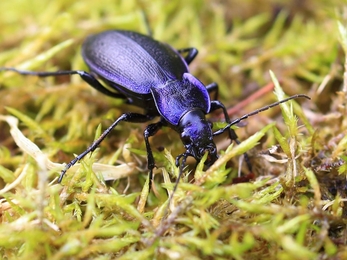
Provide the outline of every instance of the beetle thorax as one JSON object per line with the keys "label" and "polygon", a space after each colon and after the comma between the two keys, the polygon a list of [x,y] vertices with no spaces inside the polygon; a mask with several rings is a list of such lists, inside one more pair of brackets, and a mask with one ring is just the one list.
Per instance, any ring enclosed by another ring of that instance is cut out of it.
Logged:
{"label": "beetle thorax", "polygon": [[197,160],[200,161],[205,152],[209,153],[208,161],[207,159],[206,164],[210,164],[214,162],[217,158],[217,152],[216,147],[213,141],[213,135],[210,122],[206,120],[205,115],[202,110],[196,109],[197,110],[192,110],[183,115],[180,120],[178,128],[180,135],[182,141],[186,149],[186,153],[193,157]]}

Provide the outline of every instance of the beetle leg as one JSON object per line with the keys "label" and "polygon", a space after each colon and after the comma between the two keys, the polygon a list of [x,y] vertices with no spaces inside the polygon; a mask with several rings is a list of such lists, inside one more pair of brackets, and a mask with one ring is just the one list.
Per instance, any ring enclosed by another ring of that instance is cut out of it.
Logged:
{"label": "beetle leg", "polygon": [[218,84],[214,82],[206,86],[206,88],[209,94],[212,94],[210,93],[215,92],[215,94],[213,100],[217,100],[218,98],[219,91]]}
{"label": "beetle leg", "polygon": [[[211,101],[211,107],[210,112],[214,111],[218,109],[222,109],[225,119],[225,121],[229,124],[231,121],[228,114],[226,109],[224,105],[219,101],[215,100]],[[237,143],[237,138],[238,138],[235,132],[232,128],[229,128],[229,136],[231,140],[235,140]]]}
{"label": "beetle leg", "polygon": [[[210,112],[220,108],[223,110],[224,118],[225,116],[225,120],[229,125],[231,122],[229,116],[225,107],[220,101],[214,100],[212,101],[211,102],[211,107]],[[238,144],[241,142],[236,138],[238,138],[237,135],[233,129],[229,127],[228,129],[229,129],[228,131],[230,139],[234,141]],[[247,166],[250,172],[252,172],[252,167],[248,156],[246,152],[244,155],[244,156]],[[212,85],[211,83],[210,85]]]}
{"label": "beetle leg", "polygon": [[152,151],[151,146],[150,148],[149,137],[150,137],[156,134],[159,129],[166,125],[166,123],[162,120],[158,122],[153,124],[148,125],[144,131],[144,137],[146,146],[147,154],[147,158],[149,173],[149,178],[150,182],[149,187],[151,187],[151,184],[153,180],[153,170],[155,166],[155,162]]}
{"label": "beetle leg", "polygon": [[114,92],[109,90],[103,85],[91,74],[84,71],[73,71],[77,74],[86,82],[91,86],[102,93],[106,95],[111,97],[123,99],[127,99],[127,97],[120,93]]}
{"label": "beetle leg", "polygon": [[69,75],[74,75],[78,74],[84,81],[97,90],[106,95],[116,98],[126,99],[126,97],[122,94],[110,91],[99,82],[94,76],[87,72],[79,70],[64,71],[46,72],[39,72],[23,70],[19,70],[14,68],[0,68],[0,71],[12,71],[18,73],[22,75],[28,75],[42,77],[58,76]]}
{"label": "beetle leg", "polygon": [[118,124],[119,122],[124,121],[136,123],[141,123],[146,122],[152,119],[154,117],[152,116],[134,113],[125,113],[120,116],[117,120],[102,133],[98,139],[94,141],[92,145],[90,145],[87,149],[66,165],[64,169],[62,170],[58,180],[58,183],[60,183],[67,170],[70,168],[79,161],[85,156],[89,153],[94,151],[106,137]]}
{"label": "beetle leg", "polygon": [[198,50],[195,48],[186,48],[177,50],[180,54],[185,53],[189,53],[184,57],[182,56],[188,65],[192,62],[197,55],[198,54]]}

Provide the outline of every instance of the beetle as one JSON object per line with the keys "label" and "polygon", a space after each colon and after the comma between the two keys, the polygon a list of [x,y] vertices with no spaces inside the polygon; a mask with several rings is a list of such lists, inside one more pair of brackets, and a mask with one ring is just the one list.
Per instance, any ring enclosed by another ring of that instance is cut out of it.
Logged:
{"label": "beetle", "polygon": [[[153,171],[155,163],[151,147],[148,138],[154,135],[163,127],[169,127],[178,132],[186,151],[176,157],[176,165],[184,165],[188,156],[194,157],[196,161],[200,161],[206,152],[209,153],[205,163],[208,167],[217,160],[218,156],[213,137],[226,131],[228,132],[230,139],[238,143],[237,136],[234,130],[229,127],[237,121],[231,122],[225,107],[219,100],[210,100],[210,94],[214,91],[217,98],[218,92],[218,86],[215,82],[206,86],[189,72],[188,65],[192,62],[198,53],[197,48],[174,49],[170,45],[157,41],[150,37],[136,32],[123,30],[109,30],[87,37],[82,46],[82,56],[90,71],[75,70],[48,72],[40,72],[20,70],[13,68],[0,68],[0,71],[10,70],[25,75],[30,75],[42,77],[77,74],[92,87],[110,97],[125,99],[127,103],[144,109],[144,113],[124,113],[109,126],[94,143],[69,163],[62,171],[58,180],[60,183],[67,170],[89,153],[95,150],[110,132],[122,121],[137,123],[148,122],[156,117],[160,118],[158,122],[150,124],[144,129],[144,137],[147,153],[147,159],[150,181],[153,181]],[[206,115],[218,109],[222,109],[227,126],[214,133],[212,131],[212,124],[206,119]],[[249,162],[247,166],[251,169]],[[100,83],[101,79],[105,84]]]}

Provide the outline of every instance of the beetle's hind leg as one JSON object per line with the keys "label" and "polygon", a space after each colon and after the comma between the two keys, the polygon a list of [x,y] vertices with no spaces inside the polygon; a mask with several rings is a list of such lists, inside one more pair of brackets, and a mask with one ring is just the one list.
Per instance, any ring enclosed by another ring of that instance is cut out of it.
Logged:
{"label": "beetle's hind leg", "polygon": [[111,97],[123,99],[127,99],[126,98],[123,94],[115,92],[109,90],[98,81],[92,74],[85,71],[79,70],[56,71],[50,72],[42,71],[44,72],[31,71],[15,69],[15,68],[0,67],[0,71],[12,71],[22,75],[27,75],[31,76],[44,77],[58,76],[69,75],[79,75],[84,81],[97,90],[106,95]]}

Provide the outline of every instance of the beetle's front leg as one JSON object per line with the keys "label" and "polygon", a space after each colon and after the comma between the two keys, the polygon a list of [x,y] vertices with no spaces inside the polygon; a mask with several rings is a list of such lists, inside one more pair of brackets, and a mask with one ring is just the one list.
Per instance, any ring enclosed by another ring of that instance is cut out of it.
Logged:
{"label": "beetle's front leg", "polygon": [[211,95],[212,91],[213,92],[215,93],[213,99],[213,100],[217,100],[218,98],[219,92],[219,88],[217,83],[214,82],[206,86],[206,88],[209,94]]}
{"label": "beetle's front leg", "polygon": [[[229,116],[225,107],[220,101],[214,100],[212,101],[211,102],[211,107],[210,112],[212,112],[218,109],[222,109],[225,119],[226,123],[230,124],[229,123],[231,122]],[[229,128],[229,135],[230,139],[236,141],[234,142],[238,143],[237,136],[235,132],[232,128]]]}
{"label": "beetle's front leg", "polygon": [[152,151],[149,141],[149,137],[155,135],[159,129],[166,125],[164,121],[162,120],[158,122],[153,124],[148,125],[146,129],[144,131],[144,137],[146,146],[147,154],[147,158],[149,174],[149,179],[150,181],[149,188],[151,188],[151,184],[153,180],[153,170],[155,166],[155,162]]}
{"label": "beetle's front leg", "polygon": [[60,183],[67,170],[77,163],[79,161],[85,156],[89,153],[93,152],[107,136],[118,124],[119,122],[124,121],[136,123],[140,123],[150,121],[153,117],[154,116],[145,115],[134,113],[125,113],[120,116],[117,120],[102,133],[98,139],[94,141],[92,145],[90,145],[87,149],[66,165],[64,169],[62,170],[58,180],[58,183]]}
{"label": "beetle's front leg", "polygon": [[[210,112],[211,112],[218,109],[222,109],[225,119],[225,121],[229,124],[231,121],[228,114],[226,108],[220,101],[214,100],[212,101],[211,102],[211,107]],[[234,141],[238,144],[241,142],[238,139],[236,132],[231,128],[229,128],[228,131],[230,139]],[[252,172],[252,166],[251,164],[248,156],[246,152],[244,155],[244,156],[247,166],[250,172]]]}

